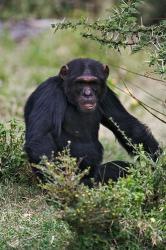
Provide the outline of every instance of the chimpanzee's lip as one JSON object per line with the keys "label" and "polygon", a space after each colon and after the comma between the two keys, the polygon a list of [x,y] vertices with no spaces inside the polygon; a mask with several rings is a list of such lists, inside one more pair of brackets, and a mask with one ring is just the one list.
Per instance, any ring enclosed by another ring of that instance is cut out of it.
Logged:
{"label": "chimpanzee's lip", "polygon": [[96,103],[83,103],[85,104],[81,104],[81,109],[84,110],[91,111],[89,110],[94,110],[96,106]]}

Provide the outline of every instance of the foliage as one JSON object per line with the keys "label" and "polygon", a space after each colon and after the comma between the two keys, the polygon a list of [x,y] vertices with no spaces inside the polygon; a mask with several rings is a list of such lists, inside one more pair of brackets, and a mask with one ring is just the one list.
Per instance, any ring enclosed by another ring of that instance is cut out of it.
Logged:
{"label": "foliage", "polygon": [[[44,189],[44,194],[36,187],[28,176],[26,172],[21,170],[27,163],[26,159],[22,150],[24,134],[23,130],[17,122],[13,121],[6,125],[1,124],[0,143],[2,176],[5,180],[0,183],[0,203],[1,207],[0,234],[0,248],[5,249],[15,248],[24,249],[38,248],[43,249],[69,249],[73,250],[98,249],[105,250],[110,249],[154,249],[165,250],[166,230],[165,224],[166,216],[166,154],[165,149],[156,163],[147,157],[141,146],[139,148],[139,155],[135,157],[131,167],[129,177],[120,179],[117,183],[110,182],[108,185],[101,185],[97,186],[94,182],[94,188],[89,189],[88,187],[80,183],[82,179],[86,177],[87,171],[83,172],[79,172],[76,160],[70,156],[69,146],[60,154],[57,157],[56,161],[48,161],[44,157],[38,167],[43,173],[48,182],[39,185]],[[29,181],[20,182],[21,176]]]}
{"label": "foliage", "polygon": [[66,29],[70,28],[74,30],[81,30],[81,36],[98,42],[103,46],[109,47],[119,51],[123,48],[131,47],[132,54],[143,49],[147,49],[149,54],[149,61],[148,59],[149,66],[154,66],[154,71],[159,73],[165,77],[166,71],[166,53],[165,55],[166,47],[166,32],[165,34],[166,26],[166,21],[161,21],[158,25],[144,26],[143,23],[139,24],[138,17],[141,19],[139,12],[139,8],[143,1],[141,0],[137,0],[125,1],[121,0],[119,7],[115,8],[108,17],[104,18],[100,18],[95,21],[91,21],[83,18],[75,22],[71,21],[64,21],[53,26],[55,29],[55,31],[59,29]]}
{"label": "foliage", "polygon": [[84,191],[84,187],[83,185],[79,185],[82,178],[85,177],[88,172],[88,169],[81,172],[80,171],[78,167],[78,163],[75,158],[71,157],[69,147],[68,145],[63,151],[59,153],[57,157],[51,161],[48,161],[48,159],[44,157],[41,162],[40,165],[35,165],[35,167],[39,169],[43,173],[46,180],[46,183],[41,185],[43,189],[48,191],[51,196],[55,201],[60,202],[59,204],[63,207],[69,206],[75,203],[78,195],[81,195],[82,191],[82,188]]}
{"label": "foliage", "polygon": [[23,176],[19,174],[24,171],[24,172],[28,173],[28,167],[27,169],[28,164],[26,160],[25,153],[24,155],[23,148],[24,135],[23,130],[23,125],[18,124],[14,119],[10,123],[6,124],[0,123],[0,175],[3,180],[6,178],[10,178],[14,179],[15,178],[17,179]]}
{"label": "foliage", "polygon": [[[58,206],[59,212],[64,220],[68,222],[71,226],[76,235],[76,240],[71,245],[71,249],[148,249],[164,249],[166,236],[165,231],[166,208],[165,204],[166,192],[166,154],[164,153],[156,163],[147,157],[141,146],[139,152],[139,156],[135,157],[134,166],[130,170],[130,174],[126,179],[122,179],[115,183],[110,181],[109,185],[96,186],[94,183],[94,188],[90,189],[80,183],[82,178],[82,174],[76,177],[76,168],[74,159],[70,157],[69,151],[66,149],[58,159],[62,160],[57,168],[57,163],[52,162],[47,163],[47,168],[45,177],[48,178],[48,183],[41,186],[48,191],[50,204]],[[43,173],[45,174],[45,169]]]}

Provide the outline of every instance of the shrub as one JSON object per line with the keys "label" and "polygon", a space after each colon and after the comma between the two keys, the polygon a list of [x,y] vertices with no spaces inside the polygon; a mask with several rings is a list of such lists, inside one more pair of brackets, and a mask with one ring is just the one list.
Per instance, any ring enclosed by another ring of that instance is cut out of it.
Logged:
{"label": "shrub", "polygon": [[27,174],[29,168],[24,151],[23,152],[24,135],[23,130],[24,132],[24,128],[22,124],[17,122],[13,119],[11,122],[4,124],[0,123],[0,171],[1,179],[3,176],[3,179],[8,178],[8,179],[12,178],[12,179],[16,178],[23,177],[23,172]]}
{"label": "shrub", "polygon": [[39,169],[43,174],[46,180],[46,184],[41,184],[41,187],[46,190],[47,190],[51,198],[54,202],[58,202],[61,208],[65,209],[67,207],[73,206],[78,198],[78,196],[82,194],[85,190],[89,189],[83,185],[80,184],[81,180],[88,173],[88,169],[82,172],[81,173],[78,167],[78,164],[75,158],[71,157],[69,147],[67,147],[56,157],[56,161],[53,159],[52,161],[48,161],[46,157],[43,157],[42,161],[41,161],[40,165],[35,165],[35,167]]}
{"label": "shrub", "polygon": [[[6,220],[8,228],[6,232],[3,225],[1,241],[2,247],[6,246],[6,241],[12,248],[16,242],[18,247],[33,247],[50,248],[54,246],[58,249],[84,250],[99,249],[103,250],[112,249],[129,249],[134,250],[151,249],[164,250],[166,241],[166,167],[166,152],[164,149],[162,154],[155,163],[147,157],[141,146],[137,149],[138,154],[134,159],[127,178],[122,178],[116,183],[110,181],[108,185],[96,185],[94,182],[94,187],[90,189],[81,183],[81,179],[86,176],[89,171],[79,172],[77,160],[71,157],[69,147],[57,156],[56,160],[49,161],[44,157],[40,164],[34,166],[39,168],[48,182],[39,185],[46,191],[47,206],[40,207],[41,210],[39,218],[35,217],[36,208],[31,204],[28,209],[32,210],[32,215],[25,223],[20,216],[20,212],[17,212],[16,205],[11,211],[14,214],[12,220]],[[25,154],[23,153],[24,129],[16,121],[12,121],[6,125],[0,124],[0,152],[1,174],[3,178],[9,181],[18,180],[27,177],[26,167],[28,166]],[[32,229],[38,235],[38,239],[33,236]],[[19,223],[20,228],[18,231],[14,224]],[[19,209],[25,204],[23,203],[17,207]],[[9,205],[7,215],[12,207]],[[3,214],[6,214],[6,209],[2,210]],[[47,219],[46,213],[50,214]]]}
{"label": "shrub", "polygon": [[78,174],[78,169],[76,166],[76,161],[70,157],[69,150],[64,151],[58,158],[60,163],[49,162],[43,172],[50,182],[41,186],[48,191],[50,203],[58,205],[62,218],[70,224],[77,237],[74,243],[72,244],[71,249],[144,249],[164,249],[166,236],[165,224],[166,214],[165,200],[166,190],[166,157],[165,152],[161,155],[160,159],[155,163],[147,157],[141,146],[139,152],[139,157],[135,157],[134,167],[131,167],[129,177],[120,179],[116,184],[110,181],[109,185],[96,185],[91,189],[79,183],[84,174]]}

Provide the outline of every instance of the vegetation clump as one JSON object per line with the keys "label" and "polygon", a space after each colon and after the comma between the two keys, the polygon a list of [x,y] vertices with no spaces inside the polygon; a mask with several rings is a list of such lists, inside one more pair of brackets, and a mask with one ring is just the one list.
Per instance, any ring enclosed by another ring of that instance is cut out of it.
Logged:
{"label": "vegetation clump", "polygon": [[0,175],[2,179],[8,178],[7,179],[13,178],[11,179],[17,178],[22,176],[20,175],[23,169],[24,172],[28,163],[26,160],[25,154],[23,150],[24,134],[24,129],[23,124],[19,123],[14,120],[10,122],[5,124],[4,123],[0,123]]}
{"label": "vegetation clump", "polygon": [[[165,223],[166,217],[166,155],[165,150],[155,163],[146,156],[140,145],[139,150],[139,154],[134,159],[128,177],[119,179],[117,183],[110,181],[108,185],[96,185],[94,182],[94,187],[90,189],[81,183],[82,177],[86,177],[87,171],[79,173],[77,161],[70,157],[70,151],[68,147],[60,154],[57,157],[56,161],[48,161],[45,157],[37,167],[38,167],[45,177],[46,183],[40,183],[40,187],[47,192],[44,193],[30,182],[30,178],[28,176],[28,185],[23,182],[26,177],[21,168],[27,165],[26,157],[22,151],[24,132],[20,128],[19,123],[11,122],[7,127],[1,123],[0,138],[1,182],[1,199],[3,200],[1,210],[4,218],[0,222],[0,227],[2,231],[0,245],[4,249],[8,246],[16,246],[23,250],[26,247],[35,247],[40,246],[40,249],[55,247],[55,249],[74,249],[146,249],[165,249],[166,231]],[[5,207],[10,205],[3,202],[7,193],[10,197],[12,192],[15,192],[9,200],[13,207],[6,212]],[[20,189],[16,192],[15,188],[18,183]],[[4,189],[4,178],[6,181],[6,186]]]}
{"label": "vegetation clump", "polygon": [[[94,182],[94,188],[90,189],[79,182],[81,182],[82,174],[76,175],[75,161],[70,156],[69,151],[64,151],[60,157],[62,161],[60,165],[61,172],[55,163],[51,162],[51,168],[48,164],[47,172],[50,182],[41,186],[48,191],[49,199],[50,203],[58,205],[61,211],[62,219],[68,222],[72,229],[76,234],[77,240],[72,247],[75,249],[95,249],[99,247],[99,249],[124,249],[164,249],[164,243],[166,238],[165,229],[166,209],[165,205],[166,191],[166,175],[165,171],[166,167],[166,156],[164,152],[159,160],[155,163],[147,157],[140,146],[138,158],[135,156],[134,165],[130,170],[128,177],[120,179],[116,184],[110,181],[108,185],[102,185],[96,186]],[[70,174],[68,170],[70,165]],[[66,163],[64,163],[64,158]]]}

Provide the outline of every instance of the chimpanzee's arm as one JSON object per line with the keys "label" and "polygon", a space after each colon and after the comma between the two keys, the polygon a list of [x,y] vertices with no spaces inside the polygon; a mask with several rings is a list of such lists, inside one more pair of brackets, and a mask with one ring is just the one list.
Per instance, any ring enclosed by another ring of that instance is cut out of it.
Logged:
{"label": "chimpanzee's arm", "polygon": [[[107,90],[106,95],[103,101],[102,102],[101,107],[103,114],[102,122],[101,123],[113,132],[116,137],[121,144],[127,151],[130,155],[134,153],[134,148],[130,145],[133,144],[137,144],[142,143],[146,152],[148,152],[152,158],[153,159],[155,160],[159,151],[159,145],[151,133],[149,129],[134,117],[125,110],[125,109],[117,97],[114,92],[107,87]],[[125,138],[124,133],[131,141],[131,143]]]}
{"label": "chimpanzee's arm", "polygon": [[60,81],[58,77],[52,77],[39,86],[32,94],[29,98],[26,104],[25,109],[25,113],[26,133],[25,137],[26,137],[25,149],[28,155],[30,162],[38,163],[40,160],[42,155],[47,155],[45,156],[50,157],[52,153],[52,151],[56,152],[56,146],[52,135],[52,131],[54,131],[54,134],[58,136],[60,133],[61,128],[61,124],[63,119],[65,107],[65,101],[63,93],[59,85]]}

